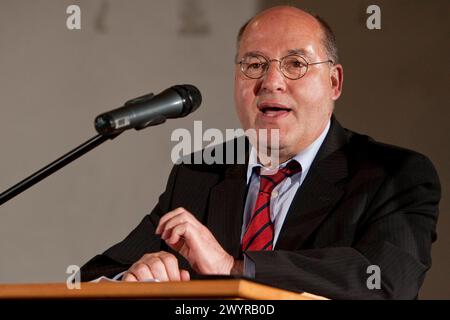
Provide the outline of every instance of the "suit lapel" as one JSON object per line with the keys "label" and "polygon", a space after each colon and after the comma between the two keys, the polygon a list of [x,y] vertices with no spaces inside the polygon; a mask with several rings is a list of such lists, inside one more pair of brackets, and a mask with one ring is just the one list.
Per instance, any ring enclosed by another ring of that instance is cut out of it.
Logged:
{"label": "suit lapel", "polygon": [[344,130],[333,116],[329,132],[313,163],[305,180],[295,196],[291,205],[287,216],[283,224],[275,249],[280,250],[291,250],[300,248],[314,231],[326,217],[343,194],[343,189],[336,184],[347,176],[347,159],[344,152],[343,147],[347,141],[347,138]]}
{"label": "suit lapel", "polygon": [[[234,140],[232,148],[234,148],[233,156],[235,163],[239,163],[246,162],[243,164],[226,165],[222,175],[220,182],[211,189],[206,224],[218,241],[227,252],[238,259],[240,252],[240,241],[243,218],[243,214],[247,190],[247,185],[246,176],[250,145],[245,136],[243,136]],[[228,144],[224,151],[227,152],[231,146]],[[244,149],[240,148],[244,145]]]}
{"label": "suit lapel", "polygon": [[218,241],[226,251],[236,258],[240,255],[240,239],[246,193],[246,174],[247,164],[229,166],[225,173],[225,179],[215,186],[211,191],[209,205],[207,225],[208,229],[211,230]]}

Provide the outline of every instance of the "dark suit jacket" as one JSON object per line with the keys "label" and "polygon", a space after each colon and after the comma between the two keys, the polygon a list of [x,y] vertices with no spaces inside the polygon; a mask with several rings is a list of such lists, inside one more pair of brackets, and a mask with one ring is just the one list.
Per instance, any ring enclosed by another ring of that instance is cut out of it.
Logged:
{"label": "dark suit jacket", "polygon": [[[254,261],[257,281],[295,291],[305,291],[336,299],[383,298],[415,299],[426,274],[431,265],[431,243],[436,240],[436,226],[440,196],[440,187],[437,173],[428,158],[415,152],[377,142],[367,136],[342,128],[333,115],[329,132],[316,157],[305,180],[294,198],[273,251],[245,252]],[[192,213],[208,227],[225,250],[236,258],[242,258],[240,247],[240,236],[246,192],[246,164],[234,165],[179,164],[173,167],[167,185],[151,215],[161,216],[172,209],[182,206]],[[89,261],[81,270],[82,280],[87,281],[102,275],[112,276],[128,268],[145,253],[168,249],[154,233],[155,227],[148,216],[121,242]],[[381,272],[381,289],[368,289],[367,282],[372,273],[367,271],[368,265],[377,265]],[[187,262],[180,257],[182,267],[189,268]]]}

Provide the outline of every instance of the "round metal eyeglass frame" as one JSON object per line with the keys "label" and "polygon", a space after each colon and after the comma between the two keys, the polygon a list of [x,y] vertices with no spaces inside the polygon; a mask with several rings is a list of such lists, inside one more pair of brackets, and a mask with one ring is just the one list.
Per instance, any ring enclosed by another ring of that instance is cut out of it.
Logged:
{"label": "round metal eyeglass frame", "polygon": [[[275,61],[279,63],[279,69],[283,75],[285,77],[292,80],[297,80],[303,77],[307,72],[310,65],[316,65],[325,63],[329,63],[334,64],[334,62],[330,59],[323,61],[316,62],[310,63],[302,56],[295,54],[290,54],[279,59],[270,59],[262,55],[252,55],[243,57],[240,61],[235,64],[240,64],[240,69],[243,74],[247,77],[251,79],[259,79],[263,77],[267,72],[269,68],[270,63]],[[284,69],[283,63],[286,58],[290,58],[292,57],[299,58],[304,61],[305,67],[305,71],[297,77],[293,77],[288,74]],[[246,59],[250,57],[254,57],[261,61],[261,64],[265,63],[266,64],[260,76],[249,76],[246,72],[245,65],[250,64],[245,62],[245,58]]]}

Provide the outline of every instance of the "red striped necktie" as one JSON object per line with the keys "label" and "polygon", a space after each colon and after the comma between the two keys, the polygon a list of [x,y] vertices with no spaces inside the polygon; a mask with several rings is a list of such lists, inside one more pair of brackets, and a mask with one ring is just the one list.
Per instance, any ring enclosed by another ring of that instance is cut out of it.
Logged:
{"label": "red striped necktie", "polygon": [[289,177],[301,171],[301,165],[295,160],[291,160],[285,167],[280,169],[274,174],[268,175],[264,174],[260,174],[260,167],[256,168],[257,172],[260,176],[260,187],[258,195],[251,218],[248,224],[246,231],[242,240],[242,247],[243,251],[273,250],[274,227],[270,217],[270,200],[273,189],[287,177]]}

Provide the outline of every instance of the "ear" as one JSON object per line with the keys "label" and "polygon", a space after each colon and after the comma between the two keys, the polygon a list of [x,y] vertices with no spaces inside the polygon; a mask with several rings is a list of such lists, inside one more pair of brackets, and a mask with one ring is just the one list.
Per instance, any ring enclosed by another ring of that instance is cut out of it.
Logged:
{"label": "ear", "polygon": [[333,101],[336,101],[340,96],[342,92],[343,82],[343,68],[341,64],[336,64],[331,67],[330,72],[330,83],[331,85],[332,93],[331,97]]}

